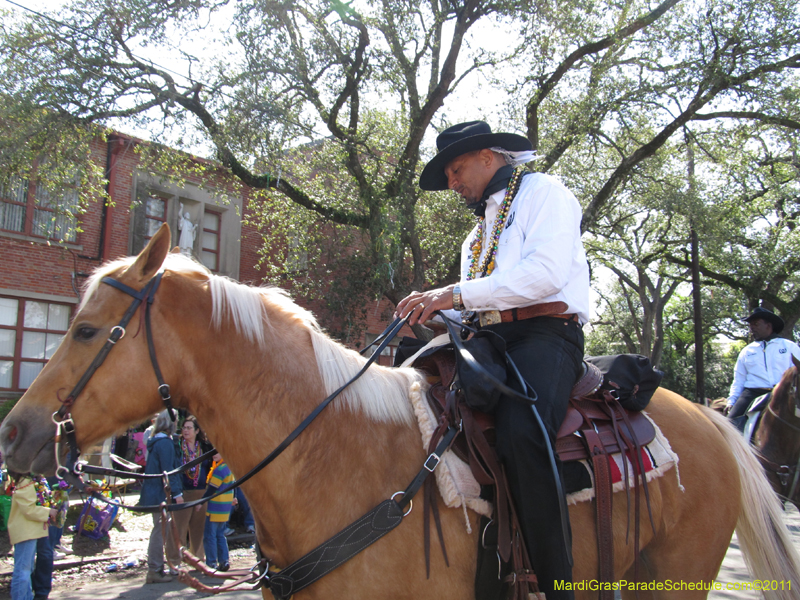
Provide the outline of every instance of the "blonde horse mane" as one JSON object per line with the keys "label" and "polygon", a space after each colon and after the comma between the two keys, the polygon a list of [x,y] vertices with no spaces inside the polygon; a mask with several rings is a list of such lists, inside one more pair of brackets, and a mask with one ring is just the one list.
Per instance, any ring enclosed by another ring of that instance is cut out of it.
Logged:
{"label": "blonde horse mane", "polygon": [[[327,394],[331,394],[345,384],[362,368],[366,361],[360,354],[337,343],[324,333],[312,313],[294,303],[285,291],[274,287],[252,287],[226,277],[213,274],[193,259],[177,253],[170,253],[164,261],[164,270],[197,277],[208,283],[212,298],[212,326],[219,329],[227,319],[240,334],[266,351],[267,347],[267,332],[271,326],[268,315],[278,312],[293,321],[310,335],[319,372]],[[354,412],[361,412],[374,421],[407,424],[414,423],[413,411],[408,397],[409,389],[414,382],[424,380],[416,370],[404,368],[387,368],[374,364],[340,395],[343,402],[333,402],[338,406],[344,405]],[[130,266],[137,257],[126,257],[97,268],[87,281],[79,310],[83,308],[99,287],[103,277],[114,275]]]}

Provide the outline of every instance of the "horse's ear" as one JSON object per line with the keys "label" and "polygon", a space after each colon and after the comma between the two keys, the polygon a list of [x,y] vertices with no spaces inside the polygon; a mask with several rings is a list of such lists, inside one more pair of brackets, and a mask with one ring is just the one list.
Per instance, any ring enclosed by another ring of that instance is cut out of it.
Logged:
{"label": "horse's ear", "polygon": [[126,272],[129,273],[143,282],[149,281],[160,269],[169,251],[171,243],[171,236],[170,229],[167,223],[164,223],[150,240],[145,248],[141,251],[136,260]]}
{"label": "horse's ear", "polygon": [[170,254],[177,254],[181,253],[181,249],[180,246],[176,246],[171,249]]}

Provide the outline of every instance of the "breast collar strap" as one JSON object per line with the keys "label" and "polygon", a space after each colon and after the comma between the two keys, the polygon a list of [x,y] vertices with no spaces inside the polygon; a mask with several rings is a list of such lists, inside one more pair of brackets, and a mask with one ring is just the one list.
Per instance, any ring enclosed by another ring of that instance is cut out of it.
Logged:
{"label": "breast collar strap", "polygon": [[[76,439],[74,423],[71,417],[71,409],[77,398],[91,378],[103,363],[113,347],[125,334],[126,328],[141,303],[145,302],[145,315],[146,335],[150,356],[159,385],[158,391],[173,421],[175,417],[171,399],[169,386],[164,382],[156,357],[151,330],[150,308],[163,275],[163,271],[155,275],[139,292],[110,277],[104,277],[101,281],[133,297],[132,301],[119,323],[111,329],[109,337],[88,368],[57,411],[53,414],[52,419],[56,426],[55,444],[56,476],[62,478],[68,474],[72,478],[80,452]],[[62,466],[60,462],[61,439],[65,437],[69,447],[68,463]]]}

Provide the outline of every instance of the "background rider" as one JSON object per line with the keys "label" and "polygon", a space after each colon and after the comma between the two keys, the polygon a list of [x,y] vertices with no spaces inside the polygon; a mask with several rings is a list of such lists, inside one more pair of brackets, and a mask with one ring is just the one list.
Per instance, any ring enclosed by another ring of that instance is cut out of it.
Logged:
{"label": "background rider", "polygon": [[744,414],[751,403],[755,398],[769,392],[780,380],[785,371],[792,365],[792,354],[800,360],[800,348],[794,341],[778,336],[784,330],[784,322],[779,316],[764,308],[758,307],[744,321],[748,322],[749,328],[754,340],[743,349],[738,356],[725,412],[731,420]]}

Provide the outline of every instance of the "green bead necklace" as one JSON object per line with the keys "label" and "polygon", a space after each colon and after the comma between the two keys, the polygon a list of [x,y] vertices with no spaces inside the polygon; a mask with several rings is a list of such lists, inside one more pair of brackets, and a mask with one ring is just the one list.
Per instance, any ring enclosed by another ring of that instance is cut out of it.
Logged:
{"label": "green bead necklace", "polygon": [[486,222],[484,217],[479,224],[475,236],[470,244],[471,253],[470,266],[466,277],[467,281],[490,275],[495,267],[495,260],[498,248],[499,238],[505,226],[505,222],[511,205],[520,185],[523,173],[527,170],[524,166],[519,166],[514,171],[495,219],[491,237],[488,244],[486,252],[482,262],[480,259]]}

